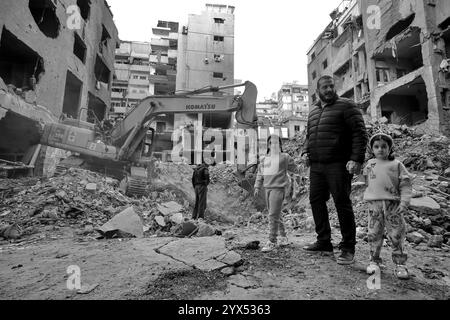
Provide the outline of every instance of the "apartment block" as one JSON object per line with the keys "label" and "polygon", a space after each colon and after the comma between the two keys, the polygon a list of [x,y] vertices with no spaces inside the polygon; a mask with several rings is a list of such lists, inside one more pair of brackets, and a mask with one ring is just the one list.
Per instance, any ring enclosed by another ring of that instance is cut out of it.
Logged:
{"label": "apartment block", "polygon": [[[177,91],[188,91],[209,86],[234,85],[234,6],[214,4],[206,4],[205,10],[200,14],[190,14],[186,25],[182,26],[179,41],[176,83]],[[194,114],[175,114],[175,128],[199,123],[204,127],[227,129],[232,126],[232,115],[228,113],[222,114]],[[233,89],[228,89],[223,93],[233,95]],[[222,93],[213,93],[217,96]]]}
{"label": "apartment block", "polygon": [[[103,0],[3,0],[0,14],[0,158],[15,161],[28,161],[30,146],[37,144],[40,136],[39,132],[43,123],[57,121],[62,116],[94,122],[103,120],[107,114],[109,109],[114,65],[114,52],[118,43],[118,34],[108,3]],[[41,154],[45,154],[50,148],[41,148]]]}
{"label": "apartment block", "polygon": [[122,119],[130,109],[136,106],[139,101],[150,95],[150,51],[151,53],[150,43],[146,42],[139,42],[121,41],[119,48],[117,48],[115,53],[114,74],[114,78],[112,86],[111,99],[111,107],[110,118],[115,119]]}
{"label": "apartment block", "polygon": [[284,83],[278,92],[278,103],[277,112],[280,120],[284,120],[290,117],[307,117],[309,110],[309,106],[308,102],[309,98],[308,93],[308,85],[301,85],[295,82],[293,83]]}
{"label": "apartment block", "polygon": [[386,117],[390,123],[411,125],[415,125],[427,132],[440,132],[446,134],[450,134],[450,107],[449,81],[450,35],[450,2],[443,0],[409,0],[399,1],[361,0],[343,1],[339,7],[330,14],[332,21],[322,33],[308,52],[308,73],[311,105],[318,99],[315,94],[317,79],[323,74],[334,75],[339,96],[352,99],[359,104],[366,117],[373,119]]}

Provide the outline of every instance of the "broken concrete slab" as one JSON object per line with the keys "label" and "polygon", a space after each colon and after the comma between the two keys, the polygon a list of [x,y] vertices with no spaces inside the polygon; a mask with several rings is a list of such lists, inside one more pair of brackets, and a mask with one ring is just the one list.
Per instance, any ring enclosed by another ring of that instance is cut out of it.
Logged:
{"label": "broken concrete slab", "polygon": [[105,233],[117,230],[128,233],[135,236],[139,238],[143,237],[143,225],[141,220],[139,216],[134,211],[133,207],[129,207],[120,213],[115,216],[101,227],[97,229],[104,233]]}
{"label": "broken concrete slab", "polygon": [[418,211],[433,211],[440,210],[440,205],[433,199],[429,197],[424,197],[420,198],[412,198],[411,200],[410,207]]}
{"label": "broken concrete slab", "polygon": [[178,212],[178,213],[173,214],[170,218],[171,221],[176,224],[181,224],[184,220],[183,216],[182,214]]}
{"label": "broken concrete slab", "polygon": [[159,225],[162,227],[165,227],[166,225],[164,217],[160,216],[155,216],[155,220],[158,224]]}
{"label": "broken concrete slab", "polygon": [[165,216],[173,214],[180,212],[183,208],[181,205],[176,202],[172,201],[170,202],[164,203],[162,204],[158,204],[157,207],[160,213],[161,213]]}
{"label": "broken concrete slab", "polygon": [[406,237],[409,242],[412,242],[416,244],[420,244],[421,242],[425,240],[425,237],[421,234],[418,232],[412,232],[408,234],[407,235]]}
{"label": "broken concrete slab", "polygon": [[242,259],[241,256],[237,253],[233,251],[229,251],[222,256],[216,258],[216,260],[217,260],[224,263],[228,265],[237,265],[240,261],[241,263]]}
{"label": "broken concrete slab", "polygon": [[199,223],[199,229],[197,233],[197,236],[200,237],[210,237],[214,235],[215,235],[215,228],[205,223]]}
{"label": "broken concrete slab", "polygon": [[[166,255],[193,267],[206,271],[210,271],[220,269],[233,264],[238,258],[237,256],[225,248],[225,239],[215,236],[217,237],[207,237],[182,239],[169,243],[158,250],[159,253]],[[227,262],[232,262],[229,264],[225,263]]]}

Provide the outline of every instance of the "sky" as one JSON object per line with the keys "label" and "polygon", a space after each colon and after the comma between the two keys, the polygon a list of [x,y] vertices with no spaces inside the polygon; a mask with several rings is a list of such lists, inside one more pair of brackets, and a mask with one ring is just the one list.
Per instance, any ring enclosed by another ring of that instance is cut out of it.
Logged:
{"label": "sky", "polygon": [[204,9],[206,3],[215,3],[235,6],[235,79],[254,82],[258,89],[258,101],[262,101],[266,98],[270,98],[271,94],[278,91],[284,82],[291,82],[295,80],[302,84],[307,84],[307,52],[311,47],[315,40],[331,20],[329,13],[339,5],[342,0],[279,0],[273,1],[259,0],[123,0],[107,0],[111,7],[121,40],[149,42],[152,37],[152,28],[157,26],[157,20],[174,21],[187,24],[188,14],[200,14]]}

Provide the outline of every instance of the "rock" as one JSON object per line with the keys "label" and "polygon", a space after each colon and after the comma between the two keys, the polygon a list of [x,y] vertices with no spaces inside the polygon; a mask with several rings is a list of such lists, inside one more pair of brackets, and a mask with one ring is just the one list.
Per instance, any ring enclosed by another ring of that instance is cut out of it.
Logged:
{"label": "rock", "polygon": [[431,236],[431,235],[425,231],[421,229],[418,229],[416,232],[420,233],[427,241]]}
{"label": "rock", "polygon": [[367,234],[367,233],[364,227],[358,227],[357,226],[356,231],[357,238],[361,239],[365,239],[364,238]]}
{"label": "rock", "polygon": [[227,240],[230,240],[235,238],[236,236],[236,234],[232,231],[228,230],[223,233],[223,237]]}
{"label": "rock", "polygon": [[432,222],[431,219],[428,218],[423,220],[423,224],[425,228],[429,228],[432,226]]}
{"label": "rock", "polygon": [[102,235],[105,233],[117,230],[128,233],[135,236],[139,238],[143,238],[143,225],[141,220],[139,216],[134,211],[133,207],[129,207],[120,213],[115,216],[101,227],[97,229]]}
{"label": "rock", "polygon": [[199,223],[199,229],[197,233],[197,237],[210,237],[216,234],[215,229],[215,228],[205,223]]}
{"label": "rock", "polygon": [[7,240],[11,239],[16,240],[14,239],[19,239],[21,236],[21,231],[19,227],[15,225],[10,226],[8,225],[4,226],[1,226],[0,229],[0,237],[2,237]]}
{"label": "rock", "polygon": [[233,251],[229,251],[223,255],[216,258],[216,260],[231,266],[234,266],[240,263],[242,260],[241,256],[237,253]]}
{"label": "rock", "polygon": [[310,216],[306,219],[305,224],[305,228],[307,232],[314,232],[315,230],[315,225],[314,218],[311,216]]}
{"label": "rock", "polygon": [[424,197],[420,198],[413,198],[411,199],[410,208],[415,210],[418,211],[425,211],[425,212],[429,211],[433,211],[440,210],[440,206],[436,201],[429,197]]}
{"label": "rock", "polygon": [[172,215],[171,215],[170,219],[173,223],[177,224],[181,224],[184,220],[183,216],[180,212],[176,213]]}
{"label": "rock", "polygon": [[159,216],[155,216],[155,220],[158,224],[159,226],[164,227],[166,226],[166,223],[164,217],[157,215]]}
{"label": "rock", "polygon": [[221,237],[204,237],[200,238],[186,238],[171,242],[159,249],[158,252],[169,256],[188,265],[204,271],[211,271],[227,267],[228,265],[216,260],[217,257],[222,257],[230,251],[225,248],[225,240]]}
{"label": "rock", "polygon": [[165,216],[180,212],[180,211],[184,208],[176,202],[173,201],[157,205],[159,212]]}
{"label": "rock", "polygon": [[418,232],[412,232],[408,234],[407,233],[406,239],[410,242],[417,244],[418,244],[425,240],[425,237],[423,235]]}
{"label": "rock", "polygon": [[221,273],[224,274],[226,276],[230,276],[236,273],[235,269],[232,267],[227,267],[223,269],[222,268]]}
{"label": "rock", "polygon": [[445,232],[446,231],[442,228],[438,226],[432,226],[432,229],[433,235],[443,235]]}
{"label": "rock", "polygon": [[[446,177],[450,177],[450,168],[447,168],[444,172],[443,176],[444,175]],[[449,150],[449,155],[450,153],[450,148]]]}
{"label": "rock", "polygon": [[88,191],[93,193],[94,192],[97,190],[97,184],[95,183],[88,183],[85,188]]}
{"label": "rock", "polygon": [[445,238],[441,235],[435,235],[431,236],[428,242],[428,246],[434,248],[440,248],[442,246],[444,239]]}

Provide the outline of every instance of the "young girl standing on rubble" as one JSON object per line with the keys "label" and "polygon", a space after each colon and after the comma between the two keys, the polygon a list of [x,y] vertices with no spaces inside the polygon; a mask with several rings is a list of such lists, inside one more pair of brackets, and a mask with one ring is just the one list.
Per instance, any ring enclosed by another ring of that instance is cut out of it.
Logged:
{"label": "young girl standing on rubble", "polygon": [[368,236],[371,258],[369,266],[367,268],[367,273],[372,274],[379,270],[382,260],[380,256],[383,241],[385,228],[392,247],[392,259],[396,266],[395,273],[399,279],[409,279],[409,274],[405,264],[407,260],[407,255],[404,249],[404,245],[406,234],[406,227],[404,216],[410,202],[412,192],[412,188],[410,176],[404,165],[400,161],[396,160],[393,154],[393,139],[388,135],[380,133],[372,136],[369,142],[371,150],[375,158],[368,161],[363,171],[365,177],[367,188],[364,194],[364,200],[368,201],[369,206],[368,225]]}
{"label": "young girl standing on rubble", "polygon": [[[277,246],[287,246],[289,243],[281,216],[282,205],[286,194],[286,188],[289,183],[287,171],[296,171],[296,167],[291,157],[282,151],[282,142],[279,136],[274,135],[269,137],[267,141],[267,155],[261,159],[254,188],[255,188],[255,197],[259,196],[262,185],[265,189],[265,193],[266,203],[269,214],[269,240],[262,249],[263,252],[273,251]],[[280,236],[277,243],[278,232]]]}

